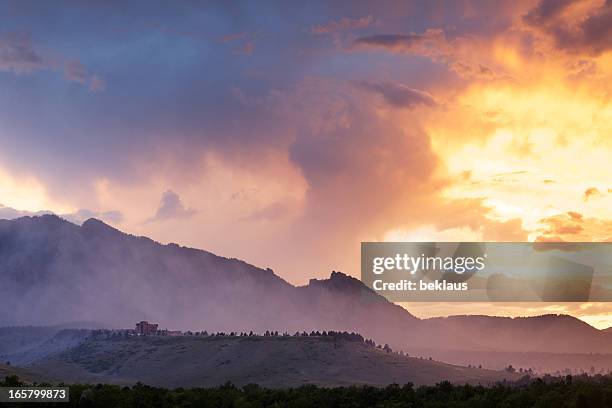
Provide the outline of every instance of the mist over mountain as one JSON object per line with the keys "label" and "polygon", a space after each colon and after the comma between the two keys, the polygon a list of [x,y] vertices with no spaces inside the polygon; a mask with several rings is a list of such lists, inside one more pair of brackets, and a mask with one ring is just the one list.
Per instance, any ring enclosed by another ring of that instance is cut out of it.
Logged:
{"label": "mist over mountain", "polygon": [[506,318],[482,316],[461,316],[423,320],[415,317],[401,307],[389,302],[366,287],[359,280],[334,271],[328,280],[311,280],[308,285],[296,287],[274,274],[272,270],[259,268],[236,259],[229,259],[201,250],[182,247],[175,244],[162,245],[147,238],[125,234],[96,219],[91,219],[78,226],[52,215],[0,221],[0,294],[0,326],[50,325],[76,321],[102,322],[108,327],[132,327],[135,322],[143,319],[157,322],[164,328],[218,331],[266,331],[336,330],[356,331],[381,343],[388,343],[397,349],[415,352],[431,349],[485,351],[525,351],[559,353],[612,353],[612,343],[609,333],[598,330],[573,317],[553,315],[529,318]]}
{"label": "mist over mountain", "polygon": [[[331,328],[371,327],[373,331],[383,330],[389,323],[407,324],[416,319],[399,306],[392,305],[363,286],[359,281],[335,272],[328,281],[313,281],[305,287],[294,287],[267,269],[258,268],[239,260],[221,257],[205,251],[181,247],[175,244],[162,245],[147,238],[125,234],[95,219],[91,219],[78,226],[52,215],[0,221],[0,276],[3,283],[0,292],[5,307],[0,310],[0,326],[17,325],[48,325],[76,321],[104,322],[111,327],[132,327],[137,320],[148,319],[170,329],[247,330],[301,330]],[[381,320],[371,318],[372,313],[385,318]]]}

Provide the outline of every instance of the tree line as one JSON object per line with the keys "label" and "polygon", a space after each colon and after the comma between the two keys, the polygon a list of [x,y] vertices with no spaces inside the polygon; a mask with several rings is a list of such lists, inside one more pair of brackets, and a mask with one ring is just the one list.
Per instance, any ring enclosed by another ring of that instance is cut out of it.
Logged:
{"label": "tree line", "polygon": [[[268,389],[252,384],[240,388],[230,383],[214,388],[167,389],[138,384],[131,387],[105,384],[89,385],[70,385],[70,403],[46,403],[47,407],[71,407],[104,408],[109,407],[136,408],[189,407],[242,408],[292,407],[305,408],[347,407],[358,408],[459,408],[482,407],[516,408],[531,407],[554,408],[612,408],[612,376],[583,376],[549,377],[531,379],[526,377],[515,383],[506,382],[487,387],[480,385],[454,385],[446,381],[433,386],[416,387],[410,383],[403,385],[392,384],[386,387],[360,386],[329,388],[307,385],[296,388]],[[0,386],[27,386],[15,376],[9,376],[0,382]],[[6,408],[28,406],[22,403],[13,405],[6,403]]]}

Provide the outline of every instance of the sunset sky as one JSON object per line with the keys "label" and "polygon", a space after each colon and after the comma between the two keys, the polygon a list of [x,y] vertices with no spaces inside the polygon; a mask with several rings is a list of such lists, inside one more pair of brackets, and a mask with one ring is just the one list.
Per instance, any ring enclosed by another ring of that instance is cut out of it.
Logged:
{"label": "sunset sky", "polygon": [[[522,241],[529,240],[612,241],[612,1],[557,0],[507,2],[487,1],[218,2],[173,1],[163,7],[149,2],[1,1],[0,14],[0,217],[11,218],[39,211],[52,211],[76,222],[95,216],[126,232],[204,249],[272,269],[290,283],[303,284],[337,269],[358,277],[360,241]],[[478,313],[508,315],[571,313],[598,327],[612,326],[612,304],[409,304],[405,307],[418,316]]]}

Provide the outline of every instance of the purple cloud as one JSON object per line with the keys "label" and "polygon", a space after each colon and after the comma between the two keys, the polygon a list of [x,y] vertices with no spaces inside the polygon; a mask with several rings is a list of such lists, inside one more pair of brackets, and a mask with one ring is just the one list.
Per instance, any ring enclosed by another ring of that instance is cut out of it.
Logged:
{"label": "purple cloud", "polygon": [[168,190],[162,194],[162,196],[159,207],[155,215],[149,221],[160,221],[164,220],[190,217],[197,212],[193,209],[186,207],[178,194],[171,190]]}
{"label": "purple cloud", "polygon": [[524,16],[524,21],[534,27],[552,37],[556,45],[560,49],[575,53],[584,53],[598,55],[612,49],[612,1],[608,0],[600,7],[592,11],[586,18],[576,21],[563,17],[563,11],[577,1],[573,0],[542,0],[538,5]]}
{"label": "purple cloud", "polygon": [[80,61],[72,59],[63,61],[63,58],[55,56],[51,57],[40,51],[34,46],[29,35],[14,33],[8,33],[0,36],[0,70],[12,72],[18,74],[30,74],[34,72],[43,70],[62,71],[66,80],[77,82],[84,85],[90,82],[90,90],[95,91],[104,89],[102,78],[97,75],[90,75],[87,69]]}
{"label": "purple cloud", "polygon": [[50,62],[41,56],[33,47],[29,36],[12,33],[0,35],[0,70],[9,71],[20,74],[23,73],[29,73],[37,70],[49,68]]}
{"label": "purple cloud", "polygon": [[401,108],[410,108],[418,106],[418,105],[433,106],[437,105],[433,97],[427,92],[408,87],[404,85],[390,82],[375,82],[363,80],[353,82],[356,86],[367,91],[380,95],[390,105]]}

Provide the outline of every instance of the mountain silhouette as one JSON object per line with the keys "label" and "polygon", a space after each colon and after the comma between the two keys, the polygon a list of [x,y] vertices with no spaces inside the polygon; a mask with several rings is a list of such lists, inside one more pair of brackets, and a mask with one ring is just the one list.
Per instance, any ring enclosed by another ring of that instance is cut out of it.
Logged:
{"label": "mountain silhouette", "polygon": [[96,219],[88,219],[80,227],[51,214],[0,221],[0,300],[0,326],[51,325],[77,321],[102,322],[108,327],[132,327],[137,320],[157,321],[163,328],[220,331],[297,331],[324,330],[355,331],[380,343],[388,343],[394,348],[414,352],[434,349],[484,351],[525,351],[555,353],[611,353],[612,349],[609,333],[598,330],[573,317],[552,315],[524,318],[477,316],[456,316],[447,318],[419,319],[398,305],[390,303],[357,280],[340,272],[332,272],[329,279],[312,279],[306,286],[293,286],[268,269],[259,268],[237,259],[225,258],[206,251],[171,244],[163,245],[148,238],[126,234]]}

